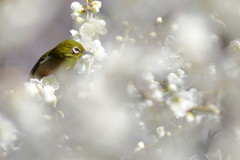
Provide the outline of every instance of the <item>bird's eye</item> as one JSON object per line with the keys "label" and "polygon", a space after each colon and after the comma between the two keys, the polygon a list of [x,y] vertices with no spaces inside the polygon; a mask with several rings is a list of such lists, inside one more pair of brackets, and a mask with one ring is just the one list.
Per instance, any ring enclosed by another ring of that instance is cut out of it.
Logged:
{"label": "bird's eye", "polygon": [[80,50],[78,47],[73,47],[72,51],[73,49],[73,53],[77,54],[78,52],[79,54]]}

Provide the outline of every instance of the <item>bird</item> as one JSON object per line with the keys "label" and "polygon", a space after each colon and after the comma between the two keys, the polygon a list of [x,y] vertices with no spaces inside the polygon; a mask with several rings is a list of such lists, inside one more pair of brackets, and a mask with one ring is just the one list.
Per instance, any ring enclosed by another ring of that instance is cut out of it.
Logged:
{"label": "bird", "polygon": [[33,67],[30,73],[29,78],[40,79],[49,75],[57,73],[58,71],[69,70],[73,70],[74,67],[77,62],[83,55],[88,54],[92,55],[92,53],[88,52],[84,49],[83,45],[78,42],[74,40],[70,39],[71,40],[66,40],[61,42],[55,47],[44,54],[43,54],[37,62]]}

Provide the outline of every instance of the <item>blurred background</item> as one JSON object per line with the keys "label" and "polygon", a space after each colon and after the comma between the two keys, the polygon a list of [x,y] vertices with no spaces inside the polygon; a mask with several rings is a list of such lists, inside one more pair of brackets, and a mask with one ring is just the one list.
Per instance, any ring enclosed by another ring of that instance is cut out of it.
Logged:
{"label": "blurred background", "polygon": [[[29,72],[40,56],[60,42],[70,38],[69,30],[76,29],[72,19],[70,5],[74,1],[44,0],[0,0],[0,121],[0,157],[13,160],[20,159],[58,159],[62,160],[91,159],[116,159],[123,160],[142,159],[225,160],[236,160],[240,157],[239,153],[240,125],[239,110],[240,70],[240,31],[239,27],[240,11],[240,0],[221,1],[217,0],[115,0],[101,0],[102,8],[97,16],[106,21],[108,33],[100,37],[100,41],[110,56],[117,52],[118,56],[102,64],[103,69],[98,70],[93,74],[85,78],[75,77],[65,92],[52,90],[35,82],[26,84]],[[201,105],[208,107],[188,111],[184,106]],[[174,105],[179,99],[174,99],[176,95],[186,100],[183,106]],[[165,82],[174,84],[176,86],[165,86]],[[37,97],[37,101],[32,99],[32,94]]]}
{"label": "blurred background", "polygon": [[[0,3],[1,10],[0,17],[0,32],[1,72],[9,69],[9,73],[14,72],[23,73],[23,78],[27,77],[27,75],[31,68],[40,56],[60,42],[70,37],[69,30],[73,28],[73,21],[70,16],[71,12],[70,7],[72,0],[68,1],[59,1],[55,0],[51,1],[41,0],[32,1],[28,0],[1,0]],[[168,36],[171,32],[171,26],[176,25],[176,17],[185,14],[191,15],[192,14],[201,16],[208,23],[207,26],[212,32],[218,36],[223,47],[228,46],[229,41],[239,36],[240,33],[238,21],[240,12],[239,4],[240,2],[237,0],[226,1],[220,2],[216,0],[211,1],[203,0],[192,1],[190,0],[171,0],[167,1],[159,0],[111,0],[113,1],[102,0],[101,17],[107,21],[107,28],[109,31],[105,37],[102,37],[103,43],[108,40],[113,42],[116,35],[124,34],[124,27],[122,24],[123,21],[129,21],[139,30],[134,34],[147,34],[154,29],[159,31],[160,36],[159,39],[162,40]],[[157,17],[163,17],[163,24],[157,28],[154,25]]]}

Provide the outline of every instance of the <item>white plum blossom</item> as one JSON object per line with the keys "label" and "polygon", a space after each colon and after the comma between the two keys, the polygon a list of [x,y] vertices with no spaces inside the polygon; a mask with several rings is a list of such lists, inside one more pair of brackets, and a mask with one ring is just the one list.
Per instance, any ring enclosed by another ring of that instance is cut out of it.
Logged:
{"label": "white plum blossom", "polygon": [[84,23],[80,28],[79,31],[80,35],[86,37],[93,38],[99,34],[103,35],[106,34],[107,31],[106,26],[106,22],[104,20],[98,19],[91,17],[88,22]]}
{"label": "white plum blossom", "polygon": [[71,3],[70,9],[71,8],[74,12],[78,12],[82,10],[83,8],[83,6],[78,2],[75,2]]}
{"label": "white plum blossom", "polygon": [[157,100],[160,101],[164,100],[163,99],[163,93],[160,89],[156,89],[152,91],[152,97]]}
{"label": "white plum blossom", "polygon": [[80,14],[77,12],[73,12],[71,15],[72,19],[77,19],[78,18]]}
{"label": "white plum blossom", "polygon": [[[44,100],[48,103],[56,103],[57,100],[55,94],[54,95],[55,91],[55,90],[52,86],[46,85],[48,86],[44,86],[42,92],[44,96]],[[56,106],[55,104],[54,106]]]}
{"label": "white plum blossom", "polygon": [[137,147],[135,149],[136,152],[141,150],[145,148],[145,143],[142,141],[141,141],[137,143]]}
{"label": "white plum blossom", "polygon": [[178,69],[176,73],[170,73],[167,78],[170,83],[172,83],[179,84],[179,85],[183,83],[184,80],[182,79],[186,77],[186,75],[184,71],[180,69]]}
{"label": "white plum blossom", "polygon": [[[100,41],[99,40],[95,40],[93,41],[89,41],[88,45],[87,43],[86,45],[88,49],[88,51],[92,52],[95,56],[95,57],[98,61],[102,61],[106,55],[105,49],[103,48]],[[89,46],[90,45],[92,46]]]}
{"label": "white plum blossom", "polygon": [[90,69],[89,71],[88,65],[93,63],[93,62],[95,59],[95,57],[91,55],[87,54],[85,56],[84,54],[81,58],[76,64],[74,68],[75,71],[80,74],[85,74],[85,72],[92,72],[95,70]]}
{"label": "white plum blossom", "polygon": [[179,77],[185,77],[186,76],[185,72],[181,69],[178,69],[177,72],[176,72]]}
{"label": "white plum blossom", "polygon": [[103,4],[99,1],[93,1],[92,4],[92,8],[91,6],[93,13],[95,13],[99,12],[100,9],[102,5]]}
{"label": "white plum blossom", "polygon": [[165,128],[162,126],[161,126],[156,129],[156,130],[160,138],[164,137],[166,133]]}
{"label": "white plum blossom", "polygon": [[173,83],[174,85],[174,89],[176,85],[177,88],[184,88],[184,83],[185,85],[184,78],[186,78],[186,74],[185,73],[182,69],[178,69],[176,73],[170,73],[167,78],[169,85],[167,85],[173,87]]}
{"label": "white plum blossom", "polygon": [[169,83],[167,87],[168,91],[172,92],[176,92],[178,89],[177,85],[173,83]]}
{"label": "white plum blossom", "polygon": [[25,84],[25,88],[28,93],[32,96],[34,97],[38,95],[39,94],[41,89],[42,89],[42,85],[40,84],[39,80],[35,79],[31,79],[30,82],[26,83]]}
{"label": "white plum blossom", "polygon": [[[78,19],[81,18],[75,19],[76,23],[80,23],[85,22],[80,26],[78,31],[74,29],[70,30],[71,36],[72,34],[72,39],[82,44],[86,51],[93,53],[94,56],[84,55],[76,65],[75,68],[76,69],[78,73],[83,73],[88,70],[89,72],[89,67],[94,63],[95,59],[98,61],[102,61],[107,54],[106,53],[104,48],[101,44],[101,42],[99,39],[99,35],[105,35],[107,31],[106,27],[106,23],[104,20],[96,18],[91,14],[89,18],[85,19]],[[98,12],[101,7],[101,2],[97,1],[94,1],[90,3],[90,7],[97,12]],[[79,12],[79,7],[81,11],[81,6],[77,3],[71,5],[71,7],[74,12],[76,11]]]}
{"label": "white plum blossom", "polygon": [[[86,64],[92,63],[96,59],[98,61],[102,61],[106,56],[107,55],[104,48],[102,46],[100,41],[98,40],[96,40],[92,41],[91,39],[87,38],[83,38],[81,39],[77,39],[82,45],[83,43],[84,48],[89,52],[93,53],[94,56],[87,54],[82,56],[82,57],[77,63],[75,66],[75,70],[79,73],[85,73],[83,72],[87,71],[88,65]],[[73,35],[76,34],[75,37],[76,37],[78,33],[73,30],[71,32]]]}
{"label": "white plum blossom", "polygon": [[80,24],[84,22],[84,19],[81,17],[77,17],[75,21],[76,21],[76,23]]}
{"label": "white plum blossom", "polygon": [[160,102],[163,100],[163,91],[161,90],[162,88],[159,82],[155,81],[155,77],[154,77],[153,73],[149,72],[145,72],[140,75],[142,80],[144,81],[144,85],[145,84],[147,89],[146,93],[150,98],[151,96],[152,100]]}
{"label": "white plum blossom", "polygon": [[163,22],[163,18],[161,17],[157,17],[156,22],[157,24],[161,24]]}
{"label": "white plum blossom", "polygon": [[[104,48],[101,44],[100,40],[96,39],[97,40],[93,40],[87,36],[88,37],[84,37],[84,36],[80,38],[80,34],[75,30],[71,30],[70,32],[71,32],[73,39],[81,43],[82,45],[83,43],[84,48],[88,51],[94,54],[95,58],[99,61],[103,60],[103,59],[106,55],[105,49]],[[83,57],[82,60],[84,57],[83,55]],[[86,60],[86,57],[85,58]]]}
{"label": "white plum blossom", "polygon": [[82,5],[78,2],[75,2],[71,3],[70,9],[71,8],[73,12],[71,15],[73,19],[77,19],[82,13],[84,9]]}
{"label": "white plum blossom", "polygon": [[236,38],[235,40],[231,41],[228,47],[228,50],[235,54],[237,54],[239,57],[240,51],[240,38]]}
{"label": "white plum blossom", "polygon": [[70,32],[71,35],[73,40],[78,41],[76,42],[80,42],[80,40],[81,36],[77,30],[73,29],[71,29]]}
{"label": "white plum blossom", "polygon": [[81,27],[79,31],[80,35],[84,37],[88,37],[91,38],[95,35],[96,31],[96,26],[95,28],[94,24],[90,23],[84,23]]}
{"label": "white plum blossom", "polygon": [[199,96],[196,89],[191,89],[188,91],[182,91],[178,92],[170,97],[166,100],[167,105],[170,106],[171,109],[174,113],[176,117],[184,117],[188,112],[189,111],[193,108],[198,106],[200,97]]}

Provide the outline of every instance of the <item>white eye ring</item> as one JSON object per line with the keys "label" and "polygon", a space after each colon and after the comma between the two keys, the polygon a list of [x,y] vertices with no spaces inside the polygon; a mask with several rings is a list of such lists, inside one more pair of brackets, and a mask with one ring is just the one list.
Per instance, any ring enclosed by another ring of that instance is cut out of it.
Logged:
{"label": "white eye ring", "polygon": [[79,53],[80,51],[81,50],[77,47],[73,47],[73,49],[72,49],[75,54]]}

